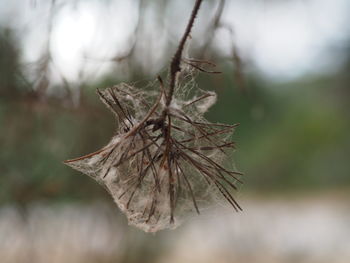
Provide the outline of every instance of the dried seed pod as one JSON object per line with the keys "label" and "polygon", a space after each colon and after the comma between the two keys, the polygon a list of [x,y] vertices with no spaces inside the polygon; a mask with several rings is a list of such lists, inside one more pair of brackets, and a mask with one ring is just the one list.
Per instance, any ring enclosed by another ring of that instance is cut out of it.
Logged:
{"label": "dried seed pod", "polygon": [[[173,102],[166,108],[165,104],[166,96],[162,89],[159,94],[138,89],[126,84],[122,84],[98,92],[100,98],[117,117],[119,125],[117,132],[108,145],[96,152],[76,159],[65,161],[68,165],[92,177],[106,188],[113,197],[118,206],[126,215],[130,223],[148,232],[155,232],[162,229],[176,227],[187,214],[198,213],[219,200],[226,199],[236,210],[241,209],[231,194],[231,190],[236,188],[240,173],[224,168],[224,162],[227,157],[226,151],[235,147],[234,143],[230,141],[232,132],[237,125],[213,124],[205,120],[202,114],[216,101],[216,94],[212,92],[205,92],[198,89],[196,94],[190,99],[186,99],[189,93],[188,88],[184,89],[179,87],[175,90]],[[180,94],[179,90],[185,90],[188,92]]]}

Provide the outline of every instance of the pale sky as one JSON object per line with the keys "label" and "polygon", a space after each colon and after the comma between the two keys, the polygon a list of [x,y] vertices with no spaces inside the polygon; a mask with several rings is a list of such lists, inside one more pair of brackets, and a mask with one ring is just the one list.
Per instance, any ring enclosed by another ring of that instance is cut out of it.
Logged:
{"label": "pale sky", "polygon": [[[346,45],[349,41],[350,0],[287,0],[283,1],[271,0],[228,0],[221,20],[232,27],[235,33],[235,41],[243,58],[248,60],[253,64],[253,68],[272,80],[289,80],[308,74],[315,74],[325,72],[335,68],[341,64],[342,58],[336,50]],[[101,5],[101,1],[88,0],[82,1],[75,7],[66,4],[55,16],[50,49],[57,64],[64,75],[71,81],[77,80],[86,55],[92,58],[89,63],[85,65],[87,71],[104,73],[108,71],[110,64],[98,60],[127,52],[132,30],[135,26],[137,15],[137,7],[133,0],[112,0],[108,7]],[[43,32],[48,14],[48,1],[0,0],[0,25],[9,25],[16,28],[19,35],[23,36],[24,60],[29,61],[34,61],[40,53],[43,43]],[[184,2],[175,0],[172,5],[165,28],[173,30],[170,34],[163,32],[165,36],[177,37],[185,23],[193,1]],[[165,62],[162,53],[164,38],[155,35],[147,52],[146,67],[151,59],[154,65],[161,65]],[[214,40],[215,47],[224,55],[229,52],[231,45],[231,39],[225,30],[219,30]],[[204,27],[211,12],[202,10],[194,28],[193,38],[206,31]],[[147,26],[151,28],[155,26],[154,13],[156,9],[150,9],[145,18]],[[163,68],[153,68],[150,73],[155,74]]]}

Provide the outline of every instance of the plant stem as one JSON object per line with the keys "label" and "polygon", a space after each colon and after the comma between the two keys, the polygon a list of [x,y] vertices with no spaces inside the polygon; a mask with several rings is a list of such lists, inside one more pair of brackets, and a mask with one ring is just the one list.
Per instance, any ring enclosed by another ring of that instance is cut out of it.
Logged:
{"label": "plant stem", "polygon": [[176,77],[177,73],[181,71],[180,64],[182,56],[183,49],[187,39],[189,36],[194,23],[194,21],[199,10],[202,0],[196,0],[195,4],[192,11],[191,16],[188,23],[184,34],[176,51],[176,52],[173,57],[170,66],[170,76],[169,93],[167,97],[166,104],[167,108],[169,106],[172,100],[176,82]]}

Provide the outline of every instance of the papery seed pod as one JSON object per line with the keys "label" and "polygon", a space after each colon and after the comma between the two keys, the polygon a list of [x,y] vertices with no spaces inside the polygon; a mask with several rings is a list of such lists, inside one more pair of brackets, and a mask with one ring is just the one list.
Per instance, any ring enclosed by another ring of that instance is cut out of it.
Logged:
{"label": "papery seed pod", "polygon": [[232,196],[230,188],[235,189],[239,173],[225,168],[224,161],[227,157],[226,150],[234,147],[234,143],[229,140],[236,125],[213,124],[204,119],[203,114],[216,100],[215,93],[198,90],[192,99],[185,100],[185,95],[175,93],[173,103],[166,109],[167,117],[162,119],[162,115],[165,109],[163,93],[151,96],[146,92],[125,84],[120,85],[98,92],[101,99],[112,111],[118,117],[119,129],[108,145],[96,152],[76,159],[65,161],[68,165],[92,177],[106,188],[113,197],[118,206],[126,215],[130,223],[144,230],[153,232],[166,228],[173,228],[181,222],[183,217],[194,212],[198,213],[220,199],[225,199],[236,209],[241,209]]}

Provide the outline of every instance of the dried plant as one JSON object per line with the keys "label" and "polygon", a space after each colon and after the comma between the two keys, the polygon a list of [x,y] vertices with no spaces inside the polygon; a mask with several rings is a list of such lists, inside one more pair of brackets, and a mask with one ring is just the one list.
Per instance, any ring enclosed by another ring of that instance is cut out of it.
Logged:
{"label": "dried plant", "polygon": [[108,144],[100,150],[82,157],[66,161],[66,164],[88,175],[103,185],[112,196],[119,207],[126,215],[130,223],[148,232],[155,232],[162,229],[176,227],[184,216],[193,213],[198,213],[215,202],[226,199],[236,211],[241,209],[230,192],[237,189],[240,173],[226,168],[224,163],[228,156],[227,151],[235,147],[230,137],[237,125],[231,125],[210,123],[202,116],[216,101],[216,93],[199,89],[194,82],[195,72],[202,71],[216,73],[203,68],[212,64],[208,62],[182,58],[183,49],[202,1],[197,0],[191,15],[190,20],[171,63],[168,83],[164,84],[160,77],[149,87],[142,90],[127,84],[123,83],[113,87],[97,91],[100,98],[107,107],[115,114],[119,124],[116,134]]}

